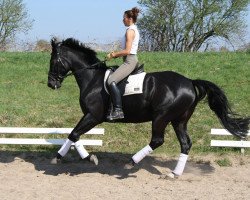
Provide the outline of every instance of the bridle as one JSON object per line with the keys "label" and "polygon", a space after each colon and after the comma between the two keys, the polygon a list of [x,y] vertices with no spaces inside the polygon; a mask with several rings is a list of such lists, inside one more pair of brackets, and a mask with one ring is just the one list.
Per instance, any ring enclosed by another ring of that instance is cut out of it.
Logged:
{"label": "bridle", "polygon": [[[84,70],[89,69],[96,69],[96,70],[100,69],[105,70],[110,68],[106,66],[106,63],[107,59],[106,59],[102,61],[99,61],[89,66],[85,67],[81,69],[79,69],[74,72],[70,72],[65,75],[61,75],[59,72],[59,70],[58,63],[56,66],[56,72],[49,72],[49,75],[48,75],[51,80],[62,82],[63,80],[69,76],[75,75],[76,74]],[[61,52],[57,52],[57,64],[58,62],[59,63],[65,68],[63,69],[67,69],[66,65],[65,64],[62,60],[60,53]],[[103,67],[103,64],[105,64],[105,67]],[[62,44],[57,45],[59,46]],[[68,61],[66,60],[65,60],[66,62]]]}
{"label": "bridle", "polygon": [[[67,73],[66,75],[61,75],[59,72],[59,68],[58,64],[56,64],[56,71],[54,72],[49,72],[49,74],[48,75],[51,80],[56,81],[62,82],[64,79],[65,78],[67,77]],[[62,65],[64,68],[65,70],[66,68],[65,64],[62,60],[59,52],[57,52],[57,63],[58,63]]]}

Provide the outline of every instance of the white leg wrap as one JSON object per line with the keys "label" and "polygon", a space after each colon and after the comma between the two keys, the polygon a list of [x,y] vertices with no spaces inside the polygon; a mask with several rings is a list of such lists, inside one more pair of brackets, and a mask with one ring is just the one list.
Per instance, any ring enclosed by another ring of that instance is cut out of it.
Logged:
{"label": "white leg wrap", "polygon": [[179,176],[182,175],[183,172],[188,158],[188,155],[184,154],[181,153],[177,164],[173,172],[174,174]]}
{"label": "white leg wrap", "polygon": [[67,139],[63,145],[58,152],[63,158],[69,150],[69,149],[71,146],[71,145],[73,142],[68,139]]}
{"label": "white leg wrap", "polygon": [[86,158],[89,154],[84,147],[81,141],[77,141],[75,144],[75,146],[82,159]]}
{"label": "white leg wrap", "polygon": [[133,156],[132,158],[135,163],[139,163],[142,159],[152,152],[153,152],[152,148],[148,145],[142,149]]}

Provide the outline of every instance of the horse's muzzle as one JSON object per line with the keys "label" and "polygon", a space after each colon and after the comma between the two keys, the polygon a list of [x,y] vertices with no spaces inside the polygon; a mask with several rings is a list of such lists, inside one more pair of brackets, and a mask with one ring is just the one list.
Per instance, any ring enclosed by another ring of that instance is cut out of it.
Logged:
{"label": "horse's muzzle", "polygon": [[61,87],[61,83],[58,81],[48,80],[48,85],[47,83],[48,87],[49,87],[53,89],[59,89]]}

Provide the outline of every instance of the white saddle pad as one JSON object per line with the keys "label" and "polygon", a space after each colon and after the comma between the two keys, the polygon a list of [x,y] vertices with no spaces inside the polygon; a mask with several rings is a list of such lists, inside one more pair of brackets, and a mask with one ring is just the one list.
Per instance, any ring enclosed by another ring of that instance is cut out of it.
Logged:
{"label": "white saddle pad", "polygon": [[[147,72],[145,72],[138,74],[134,75],[130,75],[127,80],[128,83],[126,84],[125,91],[123,95],[123,96],[135,94],[139,94],[143,93],[143,83],[146,73]],[[108,93],[108,91],[106,87],[106,82],[108,77],[109,77],[111,70],[107,70],[105,74],[104,80],[104,84],[106,92]]]}

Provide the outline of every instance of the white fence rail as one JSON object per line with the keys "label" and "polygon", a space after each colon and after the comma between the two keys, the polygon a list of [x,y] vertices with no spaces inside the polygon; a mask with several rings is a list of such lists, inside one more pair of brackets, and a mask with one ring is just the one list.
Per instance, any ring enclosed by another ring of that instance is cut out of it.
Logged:
{"label": "white fence rail", "polygon": [[[237,147],[241,148],[241,152],[244,153],[244,148],[249,148],[250,146],[250,141],[240,140],[239,141],[233,140],[211,140],[211,146],[218,147]],[[226,130],[224,129],[211,129],[211,133],[212,135],[223,136],[231,136],[233,135]],[[250,131],[248,131],[248,136],[250,136]]]}
{"label": "white fence rail", "polygon": [[[0,127],[0,134],[51,134],[69,134],[74,129],[72,128],[34,128],[14,127]],[[0,144],[11,144],[28,145],[32,144],[33,145],[62,145],[65,141],[67,139],[51,139],[21,138],[9,138],[3,137],[5,138],[0,138]],[[92,146],[102,146],[102,140],[92,139],[82,139],[83,145]],[[96,128],[92,129],[86,133],[84,134],[91,135],[104,135],[104,129],[102,128]]]}

